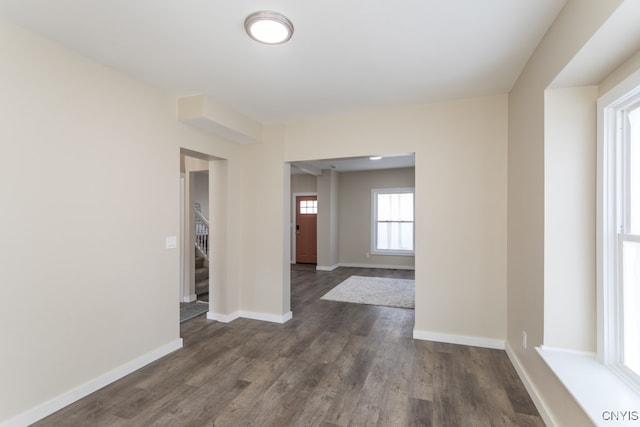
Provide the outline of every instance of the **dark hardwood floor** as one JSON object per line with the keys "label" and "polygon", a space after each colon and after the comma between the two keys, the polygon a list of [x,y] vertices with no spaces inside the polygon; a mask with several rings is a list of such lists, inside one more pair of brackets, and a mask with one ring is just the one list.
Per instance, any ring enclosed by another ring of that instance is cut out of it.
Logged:
{"label": "dark hardwood floor", "polygon": [[414,310],[324,301],[319,297],[351,275],[362,275],[413,278],[412,271],[341,268],[333,272],[317,272],[311,269],[292,268],[292,320],[282,325],[244,319],[225,324],[198,317],[180,325],[185,347],[65,408],[36,424],[42,426],[322,426],[545,426],[504,351],[416,340],[412,339]]}

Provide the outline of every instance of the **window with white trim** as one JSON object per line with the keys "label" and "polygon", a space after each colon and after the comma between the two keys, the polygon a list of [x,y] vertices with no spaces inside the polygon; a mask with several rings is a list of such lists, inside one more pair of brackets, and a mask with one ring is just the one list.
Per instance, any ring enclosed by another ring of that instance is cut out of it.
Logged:
{"label": "window with white trim", "polygon": [[372,243],[371,254],[399,255],[414,255],[414,188],[390,188],[386,189],[372,189]]}
{"label": "window with white trim", "polygon": [[317,214],[317,200],[301,200],[299,209],[300,214],[304,215],[311,214]]}
{"label": "window with white trim", "polygon": [[604,361],[625,378],[640,386],[640,87],[615,101],[604,109],[604,134],[601,163],[602,167],[602,220],[602,274],[603,334],[600,348]]}

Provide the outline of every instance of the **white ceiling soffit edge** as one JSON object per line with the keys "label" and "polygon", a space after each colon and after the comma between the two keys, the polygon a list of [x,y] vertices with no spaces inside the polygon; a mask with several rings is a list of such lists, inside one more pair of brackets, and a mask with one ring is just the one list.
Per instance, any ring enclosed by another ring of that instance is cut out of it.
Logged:
{"label": "white ceiling soffit edge", "polygon": [[304,173],[316,176],[318,176],[322,175],[322,170],[311,165],[300,163],[292,163],[291,166],[298,169],[300,171]]}
{"label": "white ceiling soffit edge", "polygon": [[553,81],[549,87],[552,89],[581,86],[597,85],[610,73],[619,66],[630,56],[640,48],[640,26],[637,19],[640,15],[640,1],[624,1],[601,27],[581,49]]}
{"label": "white ceiling soffit edge", "polygon": [[262,124],[227,107],[202,94],[197,95],[182,97],[178,99],[178,120],[189,124],[209,132],[215,135],[240,144],[253,144],[262,142],[262,133],[263,129]]}

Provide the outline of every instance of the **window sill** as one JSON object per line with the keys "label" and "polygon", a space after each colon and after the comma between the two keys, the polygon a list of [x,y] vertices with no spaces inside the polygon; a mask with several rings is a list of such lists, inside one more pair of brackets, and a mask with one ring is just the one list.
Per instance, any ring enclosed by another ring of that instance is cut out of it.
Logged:
{"label": "window sill", "polygon": [[536,349],[542,358],[594,423],[598,426],[607,426],[616,425],[616,423],[627,424],[640,421],[640,395],[608,368],[598,361],[595,354],[578,352],[560,349],[555,349],[543,346]]}
{"label": "window sill", "polygon": [[387,251],[381,250],[372,250],[369,255],[373,255],[394,256],[404,256],[413,257],[415,256],[415,252],[407,251],[395,251],[391,250]]}

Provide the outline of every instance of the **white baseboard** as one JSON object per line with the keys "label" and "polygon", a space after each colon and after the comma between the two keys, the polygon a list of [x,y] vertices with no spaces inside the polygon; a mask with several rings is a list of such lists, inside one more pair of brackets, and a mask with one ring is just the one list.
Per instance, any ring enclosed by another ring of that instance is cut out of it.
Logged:
{"label": "white baseboard", "polygon": [[333,271],[341,266],[340,264],[335,264],[331,266],[316,266],[316,270],[323,271]]}
{"label": "white baseboard", "polygon": [[181,302],[185,302],[188,303],[193,302],[197,300],[197,296],[196,294],[192,294],[192,295],[185,296]]}
{"label": "white baseboard", "polygon": [[229,323],[236,319],[240,317],[238,311],[226,315],[209,311],[206,316],[208,320],[213,320],[224,323]]}
{"label": "white baseboard", "polygon": [[415,266],[400,265],[382,264],[375,264],[353,263],[339,263],[329,266],[323,266],[317,265],[316,268],[317,271],[333,271],[340,267],[368,268],[383,269],[392,269],[411,270],[415,270]]}
{"label": "white baseboard", "polygon": [[243,311],[239,312],[240,317],[256,320],[265,321],[282,324],[292,319],[292,312],[290,311],[282,315],[277,315],[262,313]]}
{"label": "white baseboard", "polygon": [[536,388],[533,384],[530,379],[515,353],[507,342],[505,348],[506,352],[520,379],[523,383],[526,389],[544,422],[548,426],[554,426],[558,425],[555,421],[541,398]]}
{"label": "white baseboard", "polygon": [[505,350],[505,343],[503,340],[499,340],[473,336],[466,336],[440,333],[425,331],[414,329],[413,334],[413,339],[442,342],[446,343],[472,346],[496,349]]}
{"label": "white baseboard", "polygon": [[376,264],[354,263],[341,263],[337,266],[342,267],[367,268],[388,269],[415,270],[415,266],[400,265],[380,264]]}
{"label": "white baseboard", "polygon": [[169,343],[128,362],[81,385],[25,412],[2,423],[1,427],[22,427],[30,425],[77,401],[98,390],[155,361],[183,347],[183,339],[177,339]]}
{"label": "white baseboard", "polygon": [[227,315],[211,312],[207,312],[207,319],[214,320],[224,323],[228,323],[239,318],[245,318],[255,320],[265,321],[282,324],[292,319],[292,312],[290,311],[282,315],[277,315],[245,311],[236,311]]}

